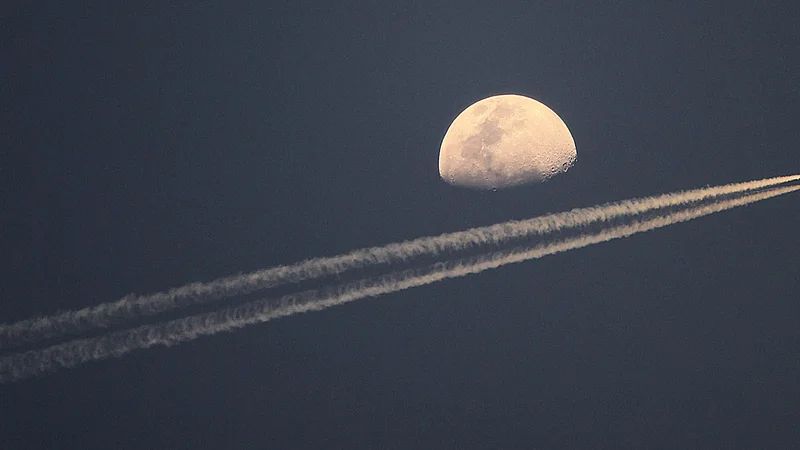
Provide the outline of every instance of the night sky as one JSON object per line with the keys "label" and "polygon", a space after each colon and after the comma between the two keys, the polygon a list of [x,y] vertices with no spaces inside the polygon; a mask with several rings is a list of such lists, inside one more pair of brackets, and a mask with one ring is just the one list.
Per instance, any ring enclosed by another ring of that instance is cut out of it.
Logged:
{"label": "night sky", "polygon": [[[0,80],[0,231],[0,322],[10,322],[277,265],[393,242],[646,195],[800,173],[800,4],[796,2],[452,2],[148,1],[132,2],[16,2],[2,13]],[[0,386],[0,448],[787,448],[800,444],[800,264],[800,195],[793,194],[660,230],[470,276],[199,339],[174,348],[160,347]],[[477,100],[500,93],[524,94],[551,106],[570,127],[579,153],[575,167],[547,183],[494,192],[457,189],[439,180],[437,161],[440,142],[455,115]]]}

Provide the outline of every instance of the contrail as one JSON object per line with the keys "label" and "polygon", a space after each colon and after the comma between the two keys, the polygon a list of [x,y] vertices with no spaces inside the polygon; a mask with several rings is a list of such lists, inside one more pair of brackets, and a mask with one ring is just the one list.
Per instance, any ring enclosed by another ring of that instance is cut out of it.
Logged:
{"label": "contrail", "polygon": [[221,278],[207,283],[192,283],[170,290],[142,296],[128,295],[120,300],[78,310],[68,311],[9,324],[0,325],[0,349],[110,326],[122,322],[233,296],[246,294],[284,284],[319,278],[373,265],[407,261],[425,255],[436,256],[446,252],[462,250],[490,244],[496,245],[513,240],[612,220],[617,218],[631,216],[668,207],[684,205],[725,195],[737,194],[800,180],[800,174],[698,189],[630,200],[546,215],[526,220],[514,220],[494,225],[390,244],[384,246],[361,249],[337,256],[311,259],[295,264],[270,268],[250,273]]}
{"label": "contrail", "polygon": [[284,296],[279,299],[265,299],[218,311],[111,333],[98,337],[75,340],[47,348],[0,358],[0,382],[6,382],[25,378],[90,361],[123,355],[131,351],[159,345],[173,345],[200,337],[303,312],[319,310],[364,298],[386,294],[424,285],[445,279],[474,274],[509,264],[538,258],[624,237],[682,222],[800,190],[800,186],[777,188],[666,214],[653,218],[611,228],[529,248],[513,249],[434,265],[424,270],[407,270],[343,285],[335,289],[323,289]]}

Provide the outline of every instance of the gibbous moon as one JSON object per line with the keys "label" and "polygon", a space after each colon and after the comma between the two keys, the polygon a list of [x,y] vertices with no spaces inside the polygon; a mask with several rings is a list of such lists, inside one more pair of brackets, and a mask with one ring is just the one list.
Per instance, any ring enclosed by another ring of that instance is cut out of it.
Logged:
{"label": "gibbous moon", "polygon": [[577,159],[576,147],[570,131],[558,115],[542,103],[527,97],[509,94],[493,96],[476,102],[459,114],[447,130],[441,146],[439,158],[439,174],[446,182],[456,186],[480,189],[500,189],[535,182],[543,182],[556,175],[567,171]]}

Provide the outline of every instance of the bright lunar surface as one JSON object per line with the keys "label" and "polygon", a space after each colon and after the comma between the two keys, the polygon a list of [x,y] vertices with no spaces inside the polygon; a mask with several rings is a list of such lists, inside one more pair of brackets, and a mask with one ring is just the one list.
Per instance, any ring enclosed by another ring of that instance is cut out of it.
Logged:
{"label": "bright lunar surface", "polygon": [[457,116],[447,131],[442,143],[439,158],[439,172],[442,179],[455,186],[483,189],[500,189],[535,182],[545,181],[555,175],[567,171],[576,160],[576,147],[570,131],[558,115],[542,103],[527,97],[509,94],[490,97],[474,103]]}

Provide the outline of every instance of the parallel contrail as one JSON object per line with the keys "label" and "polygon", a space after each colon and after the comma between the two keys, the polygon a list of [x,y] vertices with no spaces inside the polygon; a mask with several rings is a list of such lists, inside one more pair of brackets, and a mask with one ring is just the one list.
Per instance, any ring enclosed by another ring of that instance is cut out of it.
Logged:
{"label": "parallel contrail", "polygon": [[247,274],[232,276],[205,283],[192,283],[166,291],[143,296],[128,295],[120,300],[82,309],[0,325],[0,349],[110,326],[119,323],[233,296],[246,294],[284,284],[325,277],[368,266],[406,261],[422,256],[436,256],[446,252],[457,251],[484,245],[499,244],[513,240],[611,220],[674,206],[684,205],[725,195],[735,194],[775,186],[800,179],[800,174],[705,188],[619,202],[542,216],[528,220],[514,221],[381,246],[356,250],[339,256],[312,259],[292,265],[274,267]]}
{"label": "parallel contrail", "polygon": [[214,334],[299,313],[318,310],[364,298],[376,296],[424,285],[445,279],[468,275],[509,264],[533,259],[620,238],[690,220],[725,210],[800,190],[800,186],[777,188],[666,214],[653,218],[611,228],[529,248],[507,250],[445,263],[437,263],[425,270],[407,270],[343,285],[333,290],[323,289],[285,296],[276,300],[265,299],[218,311],[111,333],[98,337],[76,340],[43,349],[0,358],[0,382],[13,381],[72,366],[85,362],[123,355],[131,351],[161,345],[169,346],[192,340],[200,336]]}

